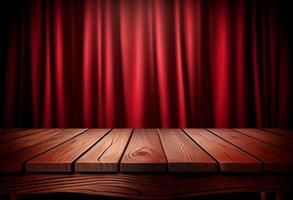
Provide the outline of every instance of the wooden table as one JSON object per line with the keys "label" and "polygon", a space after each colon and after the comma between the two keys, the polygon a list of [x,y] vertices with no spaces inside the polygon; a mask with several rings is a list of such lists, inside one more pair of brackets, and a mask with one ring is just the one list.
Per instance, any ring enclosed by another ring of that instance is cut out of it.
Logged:
{"label": "wooden table", "polygon": [[[0,197],[9,197],[13,198],[26,194],[33,194],[66,192],[118,197],[147,199],[174,198],[231,192],[275,192],[279,194],[290,191],[293,187],[293,133],[283,129],[0,129]],[[261,196],[265,199],[265,193]]]}

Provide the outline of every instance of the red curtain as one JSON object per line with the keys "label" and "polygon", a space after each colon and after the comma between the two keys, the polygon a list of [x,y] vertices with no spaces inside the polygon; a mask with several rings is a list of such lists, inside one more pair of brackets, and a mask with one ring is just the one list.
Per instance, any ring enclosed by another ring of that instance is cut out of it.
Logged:
{"label": "red curtain", "polygon": [[280,14],[273,4],[267,1],[197,0],[110,0],[71,0],[29,1],[20,1],[18,12],[9,25],[2,80],[1,121],[1,126],[10,127],[228,127],[260,127],[267,126],[282,127],[290,126],[292,92],[290,87],[293,83],[290,79],[288,36],[280,20]]}

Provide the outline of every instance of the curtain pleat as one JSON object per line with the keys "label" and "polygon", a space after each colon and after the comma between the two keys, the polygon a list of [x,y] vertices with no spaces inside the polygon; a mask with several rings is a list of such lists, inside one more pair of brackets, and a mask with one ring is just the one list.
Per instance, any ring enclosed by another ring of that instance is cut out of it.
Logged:
{"label": "curtain pleat", "polygon": [[267,1],[197,0],[112,0],[76,0],[72,1],[62,0],[34,0],[21,2],[20,14],[14,19],[9,27],[9,36],[6,51],[4,72],[5,78],[1,83],[2,98],[1,103],[1,126],[8,127],[165,127],[289,127],[292,108],[289,103],[292,96],[289,55],[288,35],[280,22],[280,14],[273,4]]}

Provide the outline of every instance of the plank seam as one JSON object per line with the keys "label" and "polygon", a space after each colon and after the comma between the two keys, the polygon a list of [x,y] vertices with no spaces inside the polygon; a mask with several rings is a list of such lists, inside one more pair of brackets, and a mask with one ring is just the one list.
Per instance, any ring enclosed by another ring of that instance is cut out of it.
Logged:
{"label": "plank seam", "polygon": [[[102,157],[106,152],[107,150],[108,152],[108,150],[113,144],[113,139],[111,142],[103,151],[99,156],[97,160],[98,161],[100,162],[100,160]],[[108,135],[108,134],[107,133],[107,135]]]}
{"label": "plank seam", "polygon": [[[39,156],[44,153],[46,153],[46,152],[51,150],[52,149],[57,147],[63,144],[64,143],[65,143],[70,140],[86,132],[87,131],[89,130],[87,129],[83,131],[73,137],[70,138],[64,141],[59,144],[54,146],[54,147],[48,149],[30,158],[25,160],[23,163],[22,167],[22,171],[27,171],[25,170],[26,168],[26,163],[31,160],[38,156]],[[62,129],[65,130],[67,129]]]}
{"label": "plank seam", "polygon": [[181,128],[181,131],[190,139],[192,139],[190,140],[194,143],[205,152],[217,163],[217,172],[221,172],[220,165],[220,163],[209,153],[199,144],[189,136],[189,134],[184,131],[185,130]]}
{"label": "plank seam", "polygon": [[[287,139],[293,140],[291,139],[293,138],[277,133],[278,132],[274,132],[270,130],[264,129],[266,128],[262,128],[260,129],[269,133],[283,137]],[[284,129],[287,130],[289,129]]]}
{"label": "plank seam", "polygon": [[[25,146],[22,148],[15,150],[12,151],[7,153],[6,151],[5,154],[1,155],[0,157],[4,157],[8,155],[22,151],[23,151],[32,147],[34,147],[47,141],[40,141],[42,142],[38,142],[34,144],[27,146]],[[29,135],[27,136],[32,136],[34,134],[38,134],[45,131],[49,132],[46,134],[53,134],[60,130],[61,129],[45,129],[47,130],[42,130]],[[55,137],[58,134],[51,136],[47,139],[49,140]],[[10,140],[8,140],[9,142],[6,143],[8,143],[11,141],[14,142],[16,141]],[[21,137],[23,138],[27,137],[26,135],[25,137]],[[45,136],[41,136],[39,137],[43,137]],[[17,138],[15,139],[19,139],[21,138]]]}
{"label": "plank seam", "polygon": [[[249,135],[245,133],[240,131],[233,128],[231,129],[235,131],[236,131],[242,134],[254,139],[269,145],[280,149],[283,150],[287,151],[287,152],[291,153],[292,151],[289,150],[281,147],[274,144],[272,144],[268,142],[255,137]],[[260,130],[262,129],[257,129]]]}
{"label": "plank seam", "polygon": [[234,146],[240,150],[250,155],[255,158],[259,161],[261,162],[261,169],[263,173],[265,170],[265,165],[263,160],[250,153],[234,144],[233,143],[218,135],[212,132],[211,130],[207,129],[206,130],[210,132],[214,135],[220,138],[225,141]]}
{"label": "plank seam", "polygon": [[159,136],[161,145],[162,147],[166,162],[167,166],[166,168],[168,169],[166,171],[170,173],[171,173],[170,168],[170,166],[171,168],[170,163],[166,155],[164,147],[162,141],[161,135],[159,130],[157,127],[157,132]]}
{"label": "plank seam", "polygon": [[[0,138],[0,142],[3,142],[4,139],[4,143],[5,142],[9,142],[20,138],[18,136],[17,138],[13,138],[7,139],[5,141],[5,138],[1,139]],[[45,130],[41,130],[37,132],[34,132],[30,134],[23,136],[24,137],[30,136],[36,133],[40,133],[40,132]],[[15,132],[13,131],[14,132],[9,132],[9,134],[11,134],[22,131],[26,131],[30,129],[26,129],[24,130],[20,130]]]}
{"label": "plank seam", "polygon": [[84,155],[94,146],[100,141],[113,130],[112,128],[110,129],[99,138],[95,143],[91,145],[82,153],[75,159],[72,161],[71,165],[71,169],[72,169],[71,173],[74,173],[75,171],[75,165],[76,161],[82,157]]}
{"label": "plank seam", "polygon": [[120,167],[121,169],[121,161],[123,158],[127,148],[129,144],[133,134],[134,130],[134,128],[132,128],[132,130],[127,142],[122,153],[120,158],[119,159],[117,165],[118,163],[118,172],[116,173],[120,173],[121,171]]}
{"label": "plank seam", "polygon": [[169,165],[170,163],[168,161],[164,147],[162,141],[161,135],[159,130],[157,127],[156,131],[159,137],[159,140],[162,148],[166,163],[165,164],[166,172],[171,172],[169,169],[170,166]]}

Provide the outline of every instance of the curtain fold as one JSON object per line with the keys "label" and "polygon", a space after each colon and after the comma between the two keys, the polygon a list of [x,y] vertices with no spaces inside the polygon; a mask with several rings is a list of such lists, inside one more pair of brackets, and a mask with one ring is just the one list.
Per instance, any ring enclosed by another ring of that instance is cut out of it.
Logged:
{"label": "curtain fold", "polygon": [[2,71],[4,75],[0,85],[2,93],[0,123],[2,127],[183,127],[289,127],[292,114],[292,84],[288,35],[281,22],[281,14],[271,1],[195,0],[82,0],[55,0],[49,1],[39,0],[19,1],[19,14],[14,18],[9,27],[6,47],[0,47],[8,54],[1,63],[5,63]]}

